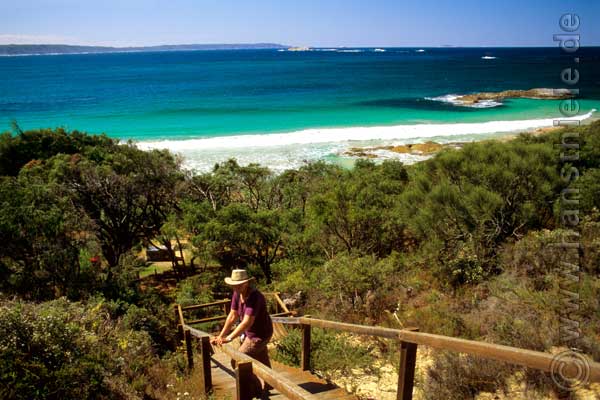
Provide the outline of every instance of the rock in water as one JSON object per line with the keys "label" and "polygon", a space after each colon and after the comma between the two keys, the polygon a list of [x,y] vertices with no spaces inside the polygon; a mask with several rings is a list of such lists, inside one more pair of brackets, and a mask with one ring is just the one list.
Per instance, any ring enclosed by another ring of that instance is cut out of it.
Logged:
{"label": "rock in water", "polygon": [[459,97],[455,100],[466,105],[475,104],[481,101],[487,101],[491,100],[496,101],[501,101],[508,98],[546,99],[551,100],[572,98],[576,95],[572,90],[564,88],[559,89],[545,88],[533,88],[535,89],[523,90],[510,90],[498,92],[484,92],[465,95]]}

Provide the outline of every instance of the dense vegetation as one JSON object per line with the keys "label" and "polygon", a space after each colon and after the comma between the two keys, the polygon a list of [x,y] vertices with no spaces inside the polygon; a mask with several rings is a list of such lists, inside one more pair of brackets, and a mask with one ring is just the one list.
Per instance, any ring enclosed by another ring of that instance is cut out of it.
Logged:
{"label": "dense vegetation", "polygon": [[[419,326],[421,331],[459,336],[549,352],[564,344],[558,321],[564,306],[559,297],[562,253],[553,246],[565,236],[575,216],[579,238],[579,309],[570,316],[580,321],[581,335],[575,346],[594,359],[600,359],[600,213],[600,122],[578,128],[579,159],[561,161],[563,130],[540,136],[523,135],[512,141],[467,144],[462,150],[445,150],[430,160],[409,167],[390,160],[378,164],[360,159],[352,170],[318,162],[277,175],[258,165],[241,166],[233,160],[215,166],[211,173],[193,174],[183,170],[178,159],[166,151],[140,151],[130,143],[60,129],[5,133],[0,138],[0,335],[0,398],[166,398],[163,368],[178,370],[170,302],[190,303],[208,301],[226,292],[221,279],[233,267],[248,267],[262,285],[290,294],[303,291],[301,310],[332,319],[391,326]],[[519,371],[530,390],[545,393],[554,390],[547,374],[440,353],[430,374],[417,384],[432,398],[470,398],[480,392],[507,389],[508,379]],[[164,244],[169,252],[178,283],[176,291],[157,291],[136,276],[145,264],[138,256],[143,245]],[[325,335],[318,338],[325,356],[315,356],[316,369],[344,369],[339,363],[327,364],[327,353],[351,348],[346,341]],[[291,335],[280,347],[279,358],[293,364],[298,337]],[[354,360],[365,360],[365,350],[347,351]],[[184,245],[190,246],[192,257],[182,257]],[[578,214],[564,213],[575,204]]]}

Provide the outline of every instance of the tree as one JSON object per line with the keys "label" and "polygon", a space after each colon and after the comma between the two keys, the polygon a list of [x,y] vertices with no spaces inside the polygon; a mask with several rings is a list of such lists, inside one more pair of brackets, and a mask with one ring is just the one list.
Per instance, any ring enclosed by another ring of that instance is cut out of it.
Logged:
{"label": "tree", "polygon": [[196,248],[207,252],[225,267],[230,268],[251,263],[260,266],[268,282],[272,279],[271,266],[275,260],[283,254],[285,238],[288,227],[297,216],[293,209],[285,209],[286,202],[276,179],[268,169],[254,164],[240,167],[234,159],[216,165],[212,173],[193,178],[190,186],[189,197],[184,203],[186,224],[194,235],[193,242]]}
{"label": "tree", "polygon": [[260,266],[269,284],[272,278],[271,267],[276,258],[280,257],[283,249],[284,224],[281,211],[277,210],[260,210],[256,211],[244,204],[233,203],[223,208],[216,213],[215,217],[204,225],[201,232],[195,239],[195,243],[203,242],[210,250],[213,257],[219,261],[224,267],[231,268],[242,265],[253,264]]}
{"label": "tree", "polygon": [[177,198],[176,187],[182,176],[179,170],[179,162],[167,151],[141,151],[129,143],[98,154],[96,160],[77,157],[67,160],[57,157],[51,174],[63,182],[71,191],[74,203],[87,213],[95,225],[94,229],[100,241],[103,254],[109,266],[107,281],[110,281],[112,268],[118,265],[120,257],[128,252],[138,243],[151,240],[158,235],[163,224],[172,210],[177,207]]}
{"label": "tree", "polygon": [[309,202],[310,217],[314,232],[318,236],[324,252],[330,258],[343,249],[349,254],[356,251],[365,255],[370,254],[387,255],[394,249],[401,249],[404,245],[404,225],[395,211],[397,201],[409,177],[401,162],[387,161],[380,166],[368,161],[357,161],[354,170],[340,172],[337,176],[330,177],[320,192],[312,196]]}
{"label": "tree", "polygon": [[92,153],[117,146],[117,141],[111,139],[104,135],[90,135],[77,131],[68,132],[62,128],[32,130],[23,132],[16,126],[16,135],[6,132],[0,135],[0,175],[16,176],[22,167],[33,160],[46,160],[58,154],[75,154],[88,152]]}
{"label": "tree", "polygon": [[[86,276],[82,275],[82,267],[79,260],[81,251],[87,247],[88,239],[85,233],[89,226],[87,218],[72,205],[68,196],[60,186],[47,183],[34,176],[23,174],[17,178],[13,177],[0,177],[0,240],[2,244],[0,248],[0,287],[4,290],[18,293],[26,297],[45,299],[67,295],[78,298],[78,288],[80,284],[94,284],[90,280],[97,271],[92,271]],[[84,277],[89,281],[84,283]]]}

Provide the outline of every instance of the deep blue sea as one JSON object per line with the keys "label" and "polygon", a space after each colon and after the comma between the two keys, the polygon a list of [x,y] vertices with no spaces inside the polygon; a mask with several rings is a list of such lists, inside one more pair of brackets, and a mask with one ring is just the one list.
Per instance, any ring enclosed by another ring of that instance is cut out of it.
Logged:
{"label": "deep blue sea", "polygon": [[58,126],[139,141],[141,147],[166,147],[183,154],[190,167],[207,169],[215,162],[234,156],[243,162],[261,162],[277,169],[296,166],[307,160],[339,157],[349,146],[425,141],[475,140],[507,132],[551,125],[552,119],[560,117],[558,100],[511,99],[476,107],[460,105],[453,101],[456,95],[485,91],[539,88],[567,88],[559,77],[563,68],[576,67],[580,75],[578,102],[583,116],[600,106],[600,48],[581,48],[575,55],[565,55],[557,48],[402,48],[322,49],[300,52],[268,50],[162,52],[0,57],[0,131],[9,130],[13,120],[23,129]]}

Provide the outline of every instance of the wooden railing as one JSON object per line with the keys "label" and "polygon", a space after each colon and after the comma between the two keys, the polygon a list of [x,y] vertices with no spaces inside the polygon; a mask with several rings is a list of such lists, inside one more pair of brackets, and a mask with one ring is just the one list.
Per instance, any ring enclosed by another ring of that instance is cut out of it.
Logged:
{"label": "wooden railing", "polygon": [[[236,362],[236,400],[251,400],[250,394],[253,374],[259,377],[288,398],[294,400],[316,400],[316,397],[284,376],[280,374],[258,361],[238,351],[230,344],[222,345],[222,350]],[[200,342],[198,346],[200,362],[201,390],[208,395],[212,389],[212,376],[210,362],[211,362],[212,348],[210,344],[210,335],[187,324],[184,317],[183,311],[195,310],[218,305],[229,305],[229,299],[206,304],[183,307],[175,304],[175,311],[180,337],[184,340],[188,366],[190,370],[194,368],[194,359],[192,338],[196,338]],[[276,293],[272,293],[274,297],[283,312],[271,315],[288,315],[292,314]],[[216,320],[215,316],[199,320],[191,321],[190,324],[212,321]]]}
{"label": "wooden railing", "polygon": [[226,319],[229,311],[231,300],[226,299],[204,304],[181,307],[182,311],[191,311],[217,306],[221,306],[223,311],[223,315],[205,318],[190,321],[186,322],[190,325]]}
{"label": "wooden railing", "polygon": [[[226,319],[230,309],[231,302],[230,298],[209,303],[204,304],[181,307],[181,312],[193,311],[213,307],[220,306],[224,314],[215,316],[186,321],[187,325],[192,325],[222,320]],[[265,297],[272,298],[275,302],[276,312],[270,315],[275,317],[288,316],[295,314],[289,310],[279,295],[279,292],[270,292],[268,293],[264,293]],[[183,317],[176,316],[183,321]]]}
{"label": "wooden railing", "polygon": [[[258,361],[238,351],[230,344],[222,345],[222,350],[236,362],[235,375],[236,373],[236,400],[251,400],[251,395],[252,375],[256,375],[288,398],[294,400],[317,400],[318,398],[284,376],[280,374]],[[201,341],[200,350],[201,367],[202,387],[205,393],[209,393],[212,388],[212,380],[210,366],[210,349],[209,334],[183,324],[185,335],[186,348],[188,353],[188,360],[193,368],[193,361],[191,339],[193,336]]]}
{"label": "wooden railing", "polygon": [[[443,350],[448,350],[472,355],[480,357],[519,365],[548,372],[552,371],[556,358],[551,354],[506,346],[433,334],[418,332],[417,328],[395,329],[359,325],[304,317],[280,318],[274,317],[273,322],[285,324],[300,325],[302,330],[302,341],[301,368],[305,370],[310,367],[310,337],[311,327],[327,328],[351,333],[375,336],[398,340],[400,344],[400,358],[397,396],[398,400],[412,400],[417,345],[423,345]],[[580,373],[581,359],[569,358],[571,359],[561,359],[563,373],[568,376],[576,376]],[[600,382],[600,363],[588,361],[589,382]]]}
{"label": "wooden railing", "polygon": [[[311,346],[311,328],[315,327],[392,339],[400,343],[397,400],[412,400],[417,349],[418,344],[442,350],[448,350],[468,354],[475,356],[514,364],[547,372],[551,372],[555,366],[555,357],[551,354],[490,343],[420,332],[415,328],[396,329],[359,325],[306,317],[272,316],[273,323],[298,326],[302,331],[301,358],[301,370],[310,370]],[[237,351],[229,344],[222,349],[237,362],[236,374],[238,399],[245,399],[244,394],[252,372],[291,399],[315,399],[314,396],[261,363]],[[225,304],[226,300],[203,305],[186,307],[175,305],[175,310],[179,332],[185,343],[189,367],[193,369],[192,336],[202,341],[199,347],[202,364],[203,387],[207,394],[211,390],[210,361],[211,348],[208,334],[186,324],[183,311]],[[581,360],[573,358],[561,358],[561,371],[568,376],[577,376],[581,371]],[[600,382],[600,363],[589,361],[586,366],[590,382]],[[291,314],[281,301],[285,316]]]}

